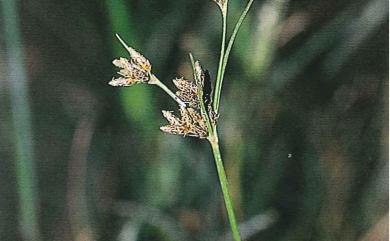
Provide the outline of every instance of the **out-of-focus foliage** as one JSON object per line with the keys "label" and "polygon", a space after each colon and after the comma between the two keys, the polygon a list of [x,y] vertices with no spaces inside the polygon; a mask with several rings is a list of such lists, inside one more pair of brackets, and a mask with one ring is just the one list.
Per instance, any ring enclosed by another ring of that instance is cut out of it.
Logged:
{"label": "out-of-focus foliage", "polygon": [[[228,231],[221,193],[209,147],[205,141],[162,134],[157,127],[164,123],[160,110],[173,108],[175,103],[157,88],[142,85],[118,90],[107,85],[114,74],[111,59],[127,54],[113,36],[116,32],[153,62],[154,71],[169,87],[173,87],[171,80],[179,76],[192,77],[187,52],[192,52],[215,77],[218,59],[221,23],[217,6],[209,0],[182,1],[168,0],[129,1],[121,0],[90,1],[24,0],[6,0],[1,2],[0,37],[0,240],[55,240],[62,241],[116,240],[120,241],[229,240]],[[223,155],[241,226],[241,231],[246,240],[288,241],[297,240],[335,241],[370,240],[385,240],[388,232],[388,4],[385,0],[319,0],[313,1],[257,0],[240,32],[229,62],[223,87],[220,122]],[[230,30],[245,5],[245,1],[229,0]],[[29,172],[20,171],[20,163],[25,164]],[[35,224],[40,234],[33,233]]]}

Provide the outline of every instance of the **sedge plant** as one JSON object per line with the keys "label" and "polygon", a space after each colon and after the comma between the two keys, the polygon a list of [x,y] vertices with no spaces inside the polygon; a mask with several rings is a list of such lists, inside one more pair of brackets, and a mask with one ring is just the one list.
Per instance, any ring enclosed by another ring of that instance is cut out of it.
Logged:
{"label": "sedge plant", "polygon": [[172,81],[178,90],[174,93],[153,74],[151,62],[137,51],[127,45],[123,39],[117,34],[116,37],[129,53],[130,58],[121,58],[113,60],[113,64],[120,69],[118,73],[119,77],[112,79],[108,84],[118,87],[126,87],[141,83],[158,86],[177,102],[179,109],[179,115],[175,115],[173,111],[161,111],[168,122],[168,124],[159,128],[166,133],[194,137],[208,140],[211,146],[216,166],[231,230],[235,241],[241,241],[241,239],[229,189],[228,181],[226,175],[219,146],[218,125],[220,117],[219,110],[222,86],[225,72],[229,56],[238,32],[254,0],[249,0],[235,26],[228,42],[226,42],[227,28],[228,4],[228,0],[213,0],[220,9],[222,20],[222,28],[221,49],[219,59],[218,69],[214,87],[212,89],[209,72],[201,66],[200,62],[194,60],[192,54],[189,54],[193,72],[193,80],[189,80],[182,78],[177,78]]}

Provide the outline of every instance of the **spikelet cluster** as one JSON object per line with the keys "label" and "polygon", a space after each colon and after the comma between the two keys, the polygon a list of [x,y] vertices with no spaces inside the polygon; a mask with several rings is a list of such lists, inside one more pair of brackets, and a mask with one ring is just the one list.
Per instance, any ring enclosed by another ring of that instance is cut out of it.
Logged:
{"label": "spikelet cluster", "polygon": [[[179,104],[183,103],[179,108],[179,117],[175,116],[172,111],[162,111],[164,117],[168,120],[168,125],[160,127],[161,131],[171,134],[201,138],[208,138],[207,117],[211,117],[212,121],[215,120],[211,106],[210,93],[211,95],[211,84],[208,70],[204,71],[198,61],[194,65],[194,80],[189,80],[182,78],[177,78],[172,81],[178,90],[173,94],[175,100],[179,100]],[[156,84],[156,77],[151,73],[152,67],[148,59],[138,52],[129,46],[117,35],[119,40],[129,53],[130,57],[129,59],[123,57],[113,60],[113,64],[121,70],[118,71],[119,77],[113,79],[108,83],[113,86],[131,86],[138,83],[143,83]],[[202,109],[201,105],[204,105],[207,113],[202,113]]]}
{"label": "spikelet cluster", "polygon": [[172,81],[178,90],[177,92],[176,90],[176,95],[187,105],[192,108],[198,109],[200,108],[198,99],[197,94],[197,87],[195,83],[193,81],[187,80],[183,78],[177,78]]}
{"label": "spikelet cluster", "polygon": [[131,59],[124,58],[122,57],[118,59],[113,60],[113,64],[121,70],[118,73],[120,76],[111,80],[109,84],[113,86],[131,86],[138,83],[148,83],[151,77],[151,71],[152,67],[148,59],[147,59],[141,54],[132,48],[126,45],[121,38],[117,36],[120,41],[129,53]]}
{"label": "spikelet cluster", "polygon": [[[186,107],[180,107],[180,117],[175,116],[171,111],[163,111],[163,116],[168,120],[168,125],[159,128],[164,132],[171,134],[186,136],[191,136],[201,138],[208,138],[208,131],[206,123],[207,121],[205,114],[209,115],[209,113],[202,114],[201,109],[201,104],[206,102],[204,99],[205,74],[198,61],[195,64],[195,81],[187,80],[183,78],[175,79],[172,81],[178,90],[176,94],[186,105]],[[211,104],[208,104],[206,109],[211,110]]]}
{"label": "spikelet cluster", "polygon": [[189,136],[201,138],[207,138],[208,135],[206,123],[203,117],[196,109],[190,108],[180,107],[180,118],[176,117],[171,111],[162,111],[164,116],[167,120],[169,124],[165,126],[159,127],[162,131],[167,133],[185,136]]}

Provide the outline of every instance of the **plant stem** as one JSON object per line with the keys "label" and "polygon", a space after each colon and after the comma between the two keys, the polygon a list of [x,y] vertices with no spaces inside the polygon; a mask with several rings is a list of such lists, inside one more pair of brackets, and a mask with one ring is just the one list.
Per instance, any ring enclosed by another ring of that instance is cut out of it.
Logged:
{"label": "plant stem", "polygon": [[219,79],[217,76],[214,98],[214,109],[217,114],[219,110],[219,108],[220,98],[223,80],[226,67],[230,53],[236,37],[241,26],[244,20],[254,1],[255,0],[249,0],[237,23],[236,24],[230,39],[223,57],[222,65],[219,66],[218,73]]}
{"label": "plant stem", "polygon": [[219,146],[218,136],[216,128],[214,128],[214,132],[210,134],[209,141],[211,145],[213,152],[215,162],[221,187],[228,216],[229,221],[233,236],[235,241],[241,241],[241,239],[234,211],[231,197],[229,193],[228,183],[225,171],[223,164]]}
{"label": "plant stem", "polygon": [[2,16],[0,18],[3,22],[4,30],[1,31],[4,37],[4,41],[7,51],[8,77],[9,83],[10,101],[12,124],[14,150],[15,172],[18,195],[19,215],[18,220],[20,224],[21,238],[26,241],[36,241],[40,240],[39,220],[38,189],[36,170],[34,161],[33,138],[31,123],[31,111],[29,103],[27,74],[24,61],[22,39],[18,11],[18,1],[14,0],[0,1],[0,9],[2,9]]}
{"label": "plant stem", "polygon": [[[216,165],[219,179],[224,199],[226,209],[228,214],[228,218],[235,241],[241,241],[240,235],[238,229],[232,203],[229,192],[227,179],[225,171],[223,165],[220,151],[216,125],[211,122],[209,117],[209,113],[207,113],[206,108],[203,101],[203,90],[198,90],[198,93],[197,93],[200,104],[202,114],[205,118],[208,131],[209,134],[208,139],[211,145],[213,152],[214,158]],[[196,73],[195,61],[191,53],[189,54],[194,75],[194,78],[198,84],[200,82]]]}
{"label": "plant stem", "polygon": [[218,110],[217,109],[219,105],[219,98],[221,90],[222,80],[221,82],[223,61],[225,53],[226,38],[227,24],[227,7],[225,7],[225,11],[221,9],[222,19],[222,34],[221,47],[219,64],[218,68],[216,82],[215,87],[214,102],[214,110]]}
{"label": "plant stem", "polygon": [[252,5],[254,0],[249,0],[247,5],[243,12],[242,13],[237,23],[229,40],[228,46],[227,46],[223,62],[222,69],[222,73],[221,78],[223,79],[228,59],[233,45],[236,37],[241,26],[246,16]]}
{"label": "plant stem", "polygon": [[181,106],[184,107],[186,107],[186,104],[178,97],[165,85],[158,79],[155,75],[151,74],[151,78],[149,82],[147,83],[152,84],[154,84],[161,88],[163,90],[172,98]]}

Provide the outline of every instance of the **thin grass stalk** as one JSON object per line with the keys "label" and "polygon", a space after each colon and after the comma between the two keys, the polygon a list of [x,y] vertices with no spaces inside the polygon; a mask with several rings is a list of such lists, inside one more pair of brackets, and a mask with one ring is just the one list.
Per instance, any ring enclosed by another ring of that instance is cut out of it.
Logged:
{"label": "thin grass stalk", "polygon": [[218,135],[216,128],[209,138],[209,141],[211,145],[218,174],[219,180],[221,187],[223,195],[225,206],[227,212],[230,225],[233,236],[235,241],[241,241],[241,239],[236,219],[234,210],[231,196],[229,190],[227,178],[222,159],[219,144]]}
{"label": "thin grass stalk", "polygon": [[[241,241],[241,239],[233,206],[231,196],[229,190],[227,178],[220,151],[219,144],[217,129],[216,125],[211,121],[206,110],[206,108],[202,100],[203,93],[199,94],[200,99],[201,110],[206,120],[209,135],[208,139],[211,145],[219,179],[220,184],[222,191],[223,196],[226,210],[228,215],[228,218],[234,239],[236,241]],[[198,78],[196,74],[195,67],[195,62],[191,53],[190,56],[191,63],[195,79]]]}
{"label": "thin grass stalk", "polygon": [[[230,38],[227,48],[225,49],[226,33],[227,25],[227,5],[226,7],[226,11],[222,11],[222,19],[223,25],[222,29],[223,33],[222,34],[221,53],[216,82],[214,95],[213,102],[213,106],[216,113],[219,113],[220,99],[224,74],[226,67],[229,55],[236,37],[241,26],[249,10],[253,3],[253,0],[249,0],[248,4],[244,10],[235,26],[234,30]],[[231,197],[229,191],[228,184],[225,171],[223,164],[219,146],[218,135],[216,125],[210,133],[209,140],[212,148],[221,187],[224,199],[229,221],[234,239],[236,241],[241,241],[241,239],[234,211]]]}
{"label": "thin grass stalk", "polygon": [[218,69],[218,73],[221,73],[219,77],[216,81],[214,99],[214,106],[213,106],[216,113],[219,113],[220,98],[223,80],[227,63],[229,58],[230,53],[237,35],[240,28],[244,20],[254,1],[255,0],[249,0],[248,3],[245,8],[236,24],[232,34],[230,38],[223,57],[222,66],[218,67],[221,69]]}
{"label": "thin grass stalk", "polygon": [[164,92],[165,92],[182,107],[186,107],[186,104],[179,98],[164,84],[154,75],[151,75],[151,81],[150,79],[149,84],[154,84],[161,88]]}
{"label": "thin grass stalk", "polygon": [[[226,67],[229,55],[236,37],[241,26],[251,6],[252,6],[253,0],[249,0],[248,4],[244,10],[235,26],[234,30],[230,38],[227,48],[225,49],[227,22],[227,4],[221,9],[222,15],[222,31],[221,52],[219,65],[217,73],[215,88],[213,99],[213,105],[214,109],[217,114],[219,113],[220,99],[221,93],[224,74]],[[215,162],[222,191],[230,225],[234,239],[236,241],[241,241],[241,239],[235,215],[231,197],[229,191],[228,183],[220,151],[218,137],[217,128],[214,124],[211,131],[209,127],[209,138],[208,138],[212,148]]]}
{"label": "thin grass stalk", "polygon": [[26,69],[23,63],[23,54],[21,44],[21,37],[17,6],[17,1],[11,0],[1,1],[2,12],[4,28],[4,38],[7,49],[8,75],[11,104],[12,114],[12,120],[14,132],[15,163],[16,171],[16,178],[19,202],[19,219],[22,236],[24,240],[32,241],[36,241],[40,240],[40,236],[38,220],[38,214],[37,181],[34,164],[34,158],[31,125],[30,109],[28,100],[27,79]]}
{"label": "thin grass stalk", "polygon": [[[218,68],[216,81],[215,90],[218,91],[218,95],[219,97],[220,93],[222,86],[221,87],[222,83],[221,79],[223,72],[222,74],[224,56],[225,56],[226,37],[227,25],[227,8],[226,6],[226,11],[221,10],[222,18],[222,32],[221,47],[219,64]],[[214,105],[217,106],[219,105],[219,98],[215,98],[217,99],[214,99]]]}

